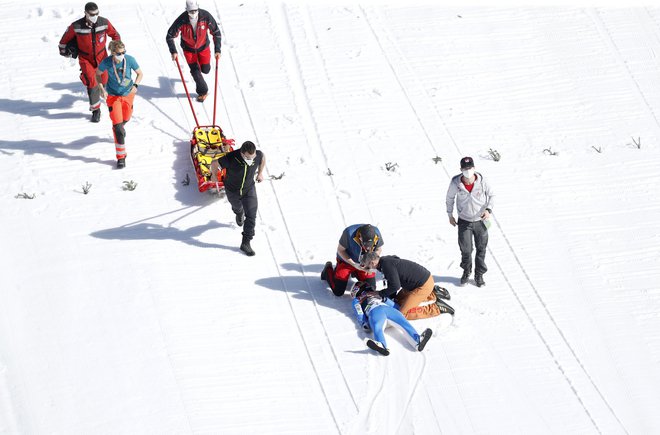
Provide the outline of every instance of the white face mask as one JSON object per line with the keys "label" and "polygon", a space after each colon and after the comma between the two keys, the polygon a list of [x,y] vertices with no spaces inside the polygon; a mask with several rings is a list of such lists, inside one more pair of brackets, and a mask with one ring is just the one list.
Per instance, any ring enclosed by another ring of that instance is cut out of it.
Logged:
{"label": "white face mask", "polygon": [[251,158],[246,157],[246,155],[243,155],[241,152],[241,156],[245,162],[248,166],[252,166],[254,164],[254,160],[256,156]]}
{"label": "white face mask", "polygon": [[87,19],[90,23],[95,24],[97,21],[99,16],[98,13],[95,15],[90,15],[90,14],[86,12],[85,14]]}
{"label": "white face mask", "polygon": [[470,168],[472,169],[466,169],[462,170],[462,173],[465,178],[469,179],[473,177],[474,175],[474,169]]}

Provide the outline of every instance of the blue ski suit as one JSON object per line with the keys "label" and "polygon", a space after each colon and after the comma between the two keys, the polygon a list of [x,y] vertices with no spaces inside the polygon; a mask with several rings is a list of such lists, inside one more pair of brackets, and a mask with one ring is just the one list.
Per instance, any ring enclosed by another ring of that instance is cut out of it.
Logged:
{"label": "blue ski suit", "polygon": [[375,340],[381,343],[386,349],[387,347],[384,330],[389,321],[406,332],[416,343],[420,343],[420,337],[415,329],[399,310],[395,307],[395,303],[391,300],[387,298],[382,298],[378,293],[371,291],[363,291],[358,293],[353,299],[353,308],[359,324],[367,331],[367,325],[373,332]]}

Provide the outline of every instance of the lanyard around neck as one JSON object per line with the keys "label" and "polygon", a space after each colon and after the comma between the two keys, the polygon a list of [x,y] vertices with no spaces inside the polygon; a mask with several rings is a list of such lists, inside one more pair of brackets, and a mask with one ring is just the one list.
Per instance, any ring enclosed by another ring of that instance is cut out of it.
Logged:
{"label": "lanyard around neck", "polygon": [[117,63],[112,60],[114,73],[118,83],[121,85],[121,83],[126,76],[126,58],[124,58],[123,62],[122,60],[123,65],[122,80],[120,80],[118,72],[116,67]]}

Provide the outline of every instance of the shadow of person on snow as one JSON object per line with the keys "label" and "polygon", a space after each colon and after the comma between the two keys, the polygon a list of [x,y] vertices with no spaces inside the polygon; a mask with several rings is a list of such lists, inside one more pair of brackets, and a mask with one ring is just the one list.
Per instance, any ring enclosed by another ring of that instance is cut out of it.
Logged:
{"label": "shadow of person on snow", "polygon": [[348,292],[342,297],[335,296],[325,281],[320,280],[320,274],[324,264],[317,264],[303,265],[295,263],[284,263],[279,266],[284,270],[301,272],[298,276],[278,276],[259,279],[255,281],[256,284],[266,288],[289,293],[293,298],[302,300],[309,301],[311,310],[311,304],[316,303],[321,306],[335,309],[341,312],[353,321],[352,300]]}
{"label": "shadow of person on snow", "polygon": [[448,276],[443,276],[433,275],[434,281],[436,284],[440,285],[444,283],[447,284],[451,284],[457,287],[460,287],[460,277]]}
{"label": "shadow of person on snow", "polygon": [[21,151],[28,155],[35,155],[39,154],[46,155],[57,158],[61,158],[74,161],[79,161],[87,163],[91,163],[114,164],[114,161],[106,161],[81,155],[71,155],[62,150],[82,150],[88,146],[100,143],[113,143],[110,139],[97,136],[87,136],[68,143],[45,141],[28,139],[13,141],[0,140],[0,153],[11,155],[11,151]]}
{"label": "shadow of person on snow", "polygon": [[94,232],[90,234],[92,237],[109,240],[172,240],[181,242],[196,247],[204,248],[223,249],[235,252],[239,252],[238,246],[228,246],[219,244],[203,242],[197,239],[201,235],[208,230],[220,228],[228,228],[232,225],[222,224],[214,221],[210,221],[206,224],[196,226],[183,230],[173,227],[150,223],[143,222]]}
{"label": "shadow of person on snow", "polygon": [[84,99],[83,98],[70,95],[62,95],[58,101],[54,102],[39,102],[24,100],[15,100],[0,98],[0,111],[21,115],[46,118],[56,120],[89,118],[90,112],[78,112],[50,113],[50,110],[62,110],[72,108],[75,101]]}

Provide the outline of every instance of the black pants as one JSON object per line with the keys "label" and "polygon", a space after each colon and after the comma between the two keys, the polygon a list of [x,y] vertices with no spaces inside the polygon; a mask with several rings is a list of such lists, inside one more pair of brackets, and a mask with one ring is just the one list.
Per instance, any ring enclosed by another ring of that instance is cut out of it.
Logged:
{"label": "black pants", "polygon": [[488,240],[488,231],[483,221],[470,222],[460,219],[458,221],[458,242],[461,253],[461,268],[468,271],[472,272],[472,260],[471,256],[473,249],[473,240],[476,247],[475,264],[475,275],[482,275],[487,271],[487,267],[485,263],[485,259]]}
{"label": "black pants", "polygon": [[253,238],[255,233],[256,219],[258,207],[258,200],[256,190],[256,186],[253,185],[250,189],[244,190],[242,195],[237,191],[226,190],[226,196],[231,206],[234,213],[238,215],[245,212],[245,218],[242,235],[251,240]]}
{"label": "black pants", "polygon": [[208,93],[208,87],[201,73],[208,74],[210,70],[210,64],[202,65],[200,70],[200,65],[196,63],[192,64],[189,64],[190,71],[193,78],[196,84],[196,91],[198,95],[204,95]]}

